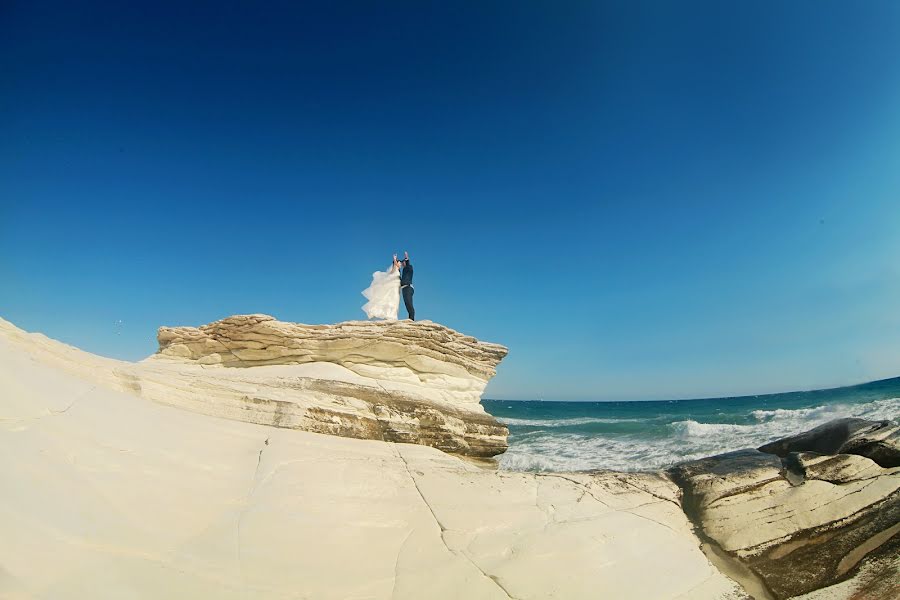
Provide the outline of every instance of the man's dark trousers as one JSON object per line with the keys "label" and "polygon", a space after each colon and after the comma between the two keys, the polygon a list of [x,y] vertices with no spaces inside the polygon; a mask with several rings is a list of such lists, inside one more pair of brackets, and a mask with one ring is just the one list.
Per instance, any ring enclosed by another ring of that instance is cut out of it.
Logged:
{"label": "man's dark trousers", "polygon": [[414,290],[412,286],[404,286],[401,291],[406,309],[411,320],[415,320],[415,312],[413,304],[413,298]]}

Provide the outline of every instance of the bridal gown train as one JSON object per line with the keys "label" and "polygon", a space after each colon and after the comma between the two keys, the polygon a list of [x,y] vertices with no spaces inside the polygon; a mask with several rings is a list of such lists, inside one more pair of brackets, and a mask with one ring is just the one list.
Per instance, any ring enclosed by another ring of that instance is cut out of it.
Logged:
{"label": "bridal gown train", "polygon": [[369,318],[377,318],[391,320],[397,320],[400,298],[400,275],[399,270],[392,267],[385,271],[378,271],[373,274],[372,284],[361,294],[369,300],[362,308]]}

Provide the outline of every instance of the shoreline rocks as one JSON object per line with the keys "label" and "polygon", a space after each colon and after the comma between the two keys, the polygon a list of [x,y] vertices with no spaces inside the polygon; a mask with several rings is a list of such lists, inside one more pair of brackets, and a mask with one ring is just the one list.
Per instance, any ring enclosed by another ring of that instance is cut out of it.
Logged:
{"label": "shoreline rocks", "polygon": [[873,421],[857,418],[843,418],[833,420],[811,430],[775,441],[760,447],[760,451],[784,457],[797,452],[812,452],[829,455],[844,454],[858,455],[869,458],[882,467],[889,468],[900,466],[900,428],[891,421]]}
{"label": "shoreline rocks", "polygon": [[63,369],[110,388],[133,393],[156,402],[212,416],[263,425],[355,438],[428,445],[450,453],[487,460],[507,450],[508,428],[483,410],[479,397],[508,351],[504,346],[484,342],[429,321],[353,321],[331,325],[307,325],[278,321],[269,315],[237,315],[199,327],[161,327],[158,332],[159,352],[138,363],[105,359],[7,325],[15,337],[31,342],[32,349]]}
{"label": "shoreline rocks", "polygon": [[[505,450],[507,430],[475,401],[507,351],[432,323],[347,323],[322,327],[283,323],[262,315],[246,315],[195,328],[160,328],[160,353],[137,364],[101,358],[0,321],[0,427],[6,478],[0,513],[8,541],[0,546],[0,594],[42,590],[80,598],[109,585],[125,594],[151,586],[161,596],[274,596],[301,590],[317,597],[422,597],[424,590],[439,590],[436,597],[594,597],[599,589],[621,598],[709,598],[894,600],[900,567],[900,474],[897,423],[844,419],[762,446],[675,465],[664,473],[524,473],[488,471],[434,449],[465,457],[488,458]],[[46,550],[65,537],[60,555]]]}
{"label": "shoreline rocks", "polygon": [[676,486],[659,474],[547,474],[498,472],[480,468],[429,446],[340,437],[211,417],[146,400],[147,396],[180,395],[172,402],[184,407],[184,397],[216,407],[233,392],[253,397],[259,384],[248,376],[270,382],[282,368],[289,373],[309,365],[275,365],[247,368],[207,367],[153,360],[136,366],[94,357],[48,339],[15,330],[0,322],[0,561],[0,597],[72,599],[93,598],[287,598],[401,600],[439,599],[520,600],[597,598],[598,594],[619,600],[739,600],[745,597],[737,585],[708,562],[678,502]]}
{"label": "shoreline rocks", "polygon": [[[143,362],[150,370],[163,369],[168,377],[180,378],[191,385],[179,386],[179,396],[199,412],[208,412],[210,392],[202,382],[221,379],[223,369],[231,381],[251,383],[253,394],[219,394],[219,415],[251,422],[346,437],[428,445],[444,451],[477,458],[489,458],[506,451],[508,428],[484,411],[479,402],[481,394],[508,351],[504,346],[481,341],[430,321],[352,321],[329,325],[309,325],[279,321],[267,314],[235,315],[200,327],[160,327],[158,332],[159,352]],[[201,395],[184,393],[199,383]],[[165,402],[164,394],[154,394],[154,399]]]}
{"label": "shoreline rocks", "polygon": [[895,464],[898,425],[890,421],[871,422],[860,419],[838,419],[812,430],[762,446],[759,450],[749,449],[676,465],[667,471],[683,491],[682,506],[699,531],[723,555],[723,559],[750,570],[744,587],[759,586],[765,598],[788,598],[810,593],[857,576],[862,562],[888,553],[881,579],[893,577],[898,565],[896,548],[900,547],[900,468],[883,466],[868,456],[874,456],[886,464]]}

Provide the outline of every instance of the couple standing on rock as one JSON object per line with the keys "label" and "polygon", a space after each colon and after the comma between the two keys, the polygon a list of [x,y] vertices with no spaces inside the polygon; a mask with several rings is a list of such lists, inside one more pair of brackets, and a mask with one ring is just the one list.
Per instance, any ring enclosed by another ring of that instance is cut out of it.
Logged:
{"label": "couple standing on rock", "polygon": [[394,253],[392,264],[386,271],[378,271],[373,273],[372,284],[361,293],[369,301],[361,307],[370,319],[375,318],[390,320],[398,320],[399,300],[401,293],[410,320],[415,320],[415,311],[413,305],[413,299],[414,289],[412,285],[413,267],[410,262],[408,252],[404,252],[404,257],[401,261]]}

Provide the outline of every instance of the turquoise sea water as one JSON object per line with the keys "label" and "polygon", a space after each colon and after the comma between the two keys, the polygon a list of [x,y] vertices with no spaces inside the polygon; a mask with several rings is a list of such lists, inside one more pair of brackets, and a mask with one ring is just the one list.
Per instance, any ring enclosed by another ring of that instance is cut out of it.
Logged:
{"label": "turquoise sea water", "polygon": [[510,427],[509,450],[499,458],[502,470],[563,471],[592,469],[647,470],[663,468],[682,461],[749,447],[756,447],[769,441],[804,431],[835,418],[851,416],[873,419],[900,419],[900,377],[856,386],[825,390],[730,398],[666,401],[624,402],[573,402],[482,400],[485,409]]}

